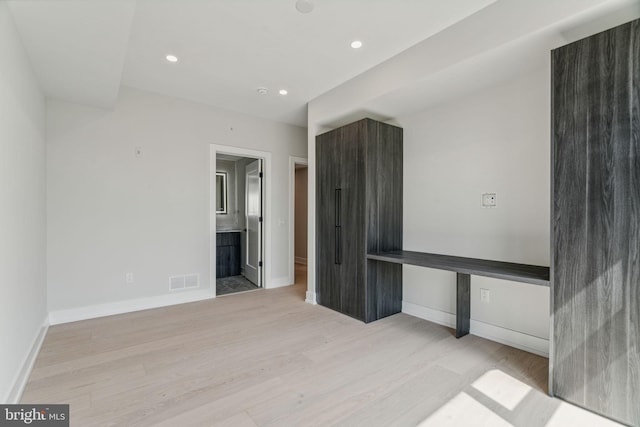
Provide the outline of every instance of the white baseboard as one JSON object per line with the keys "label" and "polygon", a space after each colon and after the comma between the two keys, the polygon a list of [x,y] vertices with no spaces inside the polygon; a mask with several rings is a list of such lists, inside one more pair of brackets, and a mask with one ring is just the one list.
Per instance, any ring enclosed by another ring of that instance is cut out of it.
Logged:
{"label": "white baseboard", "polygon": [[403,301],[402,304],[402,312],[425,320],[451,328],[455,328],[456,324],[456,316],[450,313]]}
{"label": "white baseboard", "polygon": [[317,304],[314,292],[306,292],[306,297],[305,302],[313,305]]}
{"label": "white baseboard", "polygon": [[295,262],[296,264],[307,265],[307,258],[297,257],[296,255],[295,260]]}
{"label": "white baseboard", "polygon": [[49,325],[48,319],[44,318],[43,324],[35,338],[20,370],[17,374],[12,384],[13,384],[5,401],[9,404],[16,404],[20,402],[25,388],[38,355],[47,333]]}
{"label": "white baseboard", "polygon": [[[549,356],[549,340],[541,338],[524,333],[497,326],[471,319],[470,324],[470,333],[477,336],[497,342],[532,353],[545,357]],[[402,304],[402,312],[416,317],[452,328],[455,328],[456,320],[456,316],[453,314],[403,301]]]}
{"label": "white baseboard", "polygon": [[535,336],[482,322],[471,319],[470,330],[474,335],[494,341],[548,358],[549,356],[549,340],[541,338]]}
{"label": "white baseboard", "polygon": [[174,305],[215,298],[215,295],[208,289],[201,289],[201,290],[177,292],[156,296],[88,306],[64,310],[52,311],[49,314],[49,324],[54,325],[119,314]]}

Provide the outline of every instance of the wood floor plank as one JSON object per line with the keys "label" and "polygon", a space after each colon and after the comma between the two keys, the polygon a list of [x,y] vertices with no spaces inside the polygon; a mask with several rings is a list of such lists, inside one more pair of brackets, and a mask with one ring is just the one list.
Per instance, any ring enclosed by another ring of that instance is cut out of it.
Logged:
{"label": "wood floor plank", "polygon": [[[546,397],[547,359],[473,336],[455,340],[454,330],[400,313],[368,325],[322,307],[304,303],[306,286],[300,284],[292,287],[227,296],[223,298],[51,327],[26,388],[23,401],[71,404],[71,426],[236,426],[240,427],[273,426],[414,426],[454,400],[461,392],[470,398],[460,399],[474,407],[486,408],[513,425],[543,425],[559,408],[558,400]],[[531,391],[514,411],[507,411],[472,387],[473,382],[492,369],[498,369],[530,387]]]}
{"label": "wood floor plank", "polygon": [[257,427],[249,415],[244,412],[241,412],[231,417],[226,419],[219,422],[211,423],[210,420],[206,420],[200,425],[203,427]]}

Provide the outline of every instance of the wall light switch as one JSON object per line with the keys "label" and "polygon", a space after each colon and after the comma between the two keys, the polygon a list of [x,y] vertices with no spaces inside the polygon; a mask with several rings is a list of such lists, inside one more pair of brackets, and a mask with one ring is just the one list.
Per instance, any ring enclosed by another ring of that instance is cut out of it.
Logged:
{"label": "wall light switch", "polygon": [[134,278],[133,273],[126,273],[125,278],[127,284],[131,284],[134,283]]}
{"label": "wall light switch", "polygon": [[482,207],[485,208],[489,208],[496,207],[497,203],[497,198],[496,193],[483,193],[482,196]]}
{"label": "wall light switch", "polygon": [[142,148],[141,146],[138,146],[134,147],[134,153],[136,157],[141,157],[142,155]]}
{"label": "wall light switch", "polygon": [[488,289],[480,288],[480,298],[481,302],[485,303],[489,303],[490,301],[490,290]]}

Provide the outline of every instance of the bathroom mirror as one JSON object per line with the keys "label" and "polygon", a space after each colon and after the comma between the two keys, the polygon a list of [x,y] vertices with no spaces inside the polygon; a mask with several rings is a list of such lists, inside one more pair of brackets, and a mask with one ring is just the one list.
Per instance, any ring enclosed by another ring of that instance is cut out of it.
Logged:
{"label": "bathroom mirror", "polygon": [[227,214],[227,174],[224,172],[216,172],[216,214]]}

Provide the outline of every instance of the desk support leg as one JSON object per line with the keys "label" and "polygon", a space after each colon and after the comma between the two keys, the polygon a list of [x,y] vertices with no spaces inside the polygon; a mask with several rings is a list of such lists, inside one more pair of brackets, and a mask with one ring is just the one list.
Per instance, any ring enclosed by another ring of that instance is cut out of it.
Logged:
{"label": "desk support leg", "polygon": [[457,273],[457,299],[456,322],[456,338],[460,338],[468,334],[469,334],[470,324],[470,274]]}

